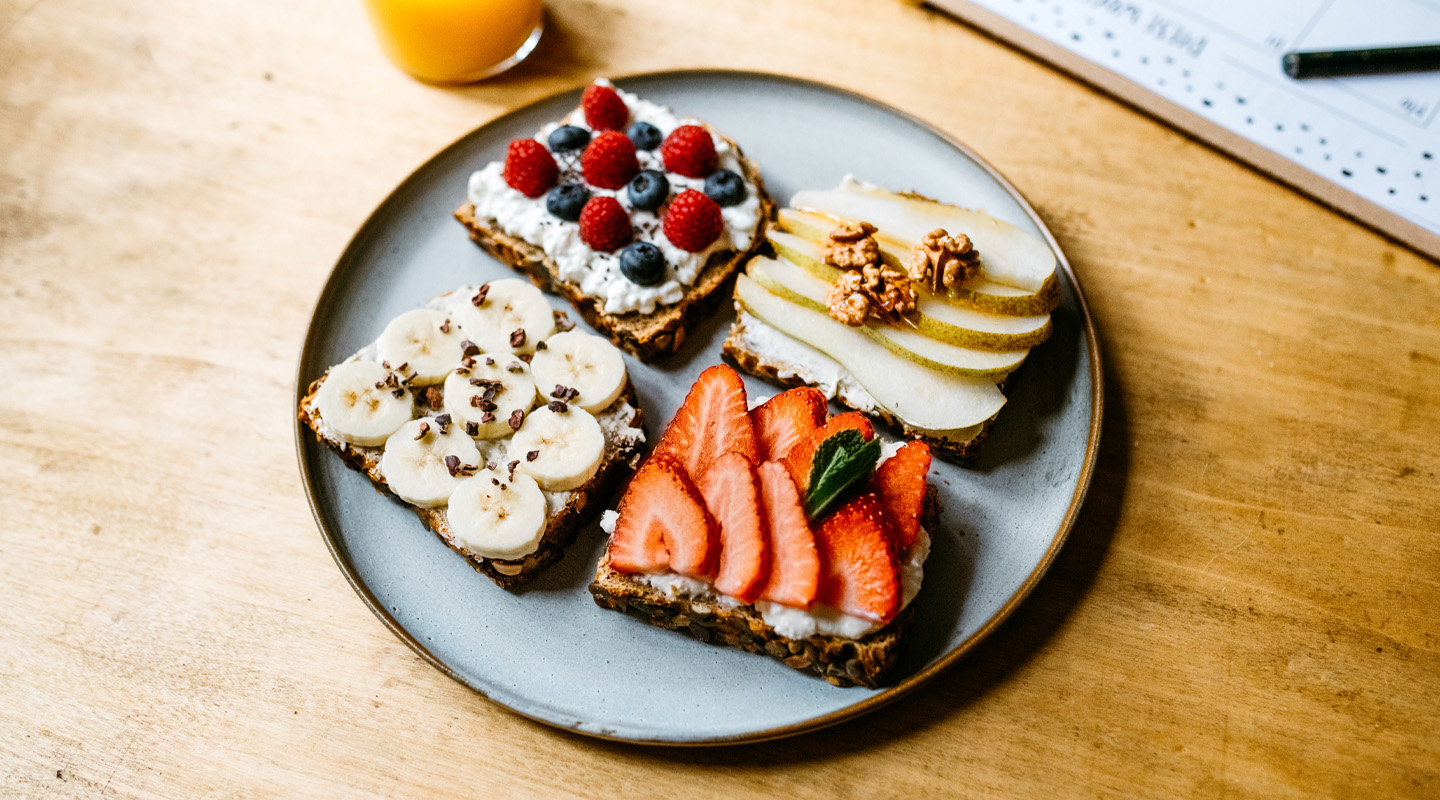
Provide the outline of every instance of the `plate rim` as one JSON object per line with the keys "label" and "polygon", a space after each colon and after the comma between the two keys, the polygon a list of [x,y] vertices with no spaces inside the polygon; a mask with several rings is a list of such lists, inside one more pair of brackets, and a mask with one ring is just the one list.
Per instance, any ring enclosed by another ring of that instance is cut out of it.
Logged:
{"label": "plate rim", "polygon": [[[955,664],[1002,624],[1038,585],[1073,529],[1090,487],[1098,457],[1103,417],[1104,387],[1098,339],[1085,295],[1077,275],[1053,234],[1026,198],[991,164],[953,136],[920,117],[859,92],[812,79],[767,71],[715,68],[681,68],[617,75],[611,80],[678,79],[687,77],[764,79],[844,96],[909,122],[942,140],[975,163],[1014,200],[1043,236],[1071,284],[1080,314],[1089,363],[1091,408],[1086,447],[1072,497],[1048,547],[1017,590],[975,632],[920,671],[853,704],[798,722],[756,731],[690,740],[626,737],[580,727],[583,721],[566,724],[522,711],[496,699],[469,682],[417,640],[385,609],[341,552],[337,537],[324,520],[305,452],[307,429],[297,414],[293,422],[296,454],[307,502],[329,552],[353,590],[383,625],[432,667],[504,710],[553,728],[603,740],[669,747],[706,747],[769,741],[818,730],[858,717],[905,697]],[[399,194],[421,173],[465,143],[514,116],[582,88],[578,85],[561,89],[505,111],[457,138],[408,174],[374,208],[346,244],[315,301],[295,369],[293,410],[309,391],[304,369],[313,351],[322,311],[340,290],[339,272],[373,231],[382,212],[398,201]]]}

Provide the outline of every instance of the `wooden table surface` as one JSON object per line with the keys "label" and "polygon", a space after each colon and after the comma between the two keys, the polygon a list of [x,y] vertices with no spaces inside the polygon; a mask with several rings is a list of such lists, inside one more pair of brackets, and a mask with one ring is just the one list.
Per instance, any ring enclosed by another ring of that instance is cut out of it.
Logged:
{"label": "wooden table surface", "polygon": [[[357,0],[0,0],[0,619],[0,796],[40,797],[883,796],[1438,797],[1440,780],[1440,268],[1053,70],[945,18],[892,0],[678,3],[661,0],[553,0],[546,39],[528,64],[482,86],[447,91],[414,83],[382,60]],[[597,741],[534,724],[484,700],[421,661],[371,615],[337,570],[309,514],[295,462],[291,413],[293,371],[315,298],[348,238],[392,187],[443,145],[510,108],[599,76],[698,65],[776,71],[851,87],[925,118],[980,151],[1031,199],[1074,263],[1095,314],[1108,389],[1099,469],[1078,524],[1048,575],[1005,626],[930,686],[861,720],[785,741],[720,749],[654,749]]]}

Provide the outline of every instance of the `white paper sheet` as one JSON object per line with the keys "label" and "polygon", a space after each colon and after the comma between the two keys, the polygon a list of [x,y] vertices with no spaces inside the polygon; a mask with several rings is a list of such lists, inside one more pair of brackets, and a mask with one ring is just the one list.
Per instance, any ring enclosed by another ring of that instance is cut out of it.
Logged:
{"label": "white paper sheet", "polygon": [[1440,73],[1292,80],[1280,68],[1283,52],[1440,42],[1440,1],[1432,0],[1135,0],[938,0],[935,5],[964,14],[957,6],[970,2],[1237,134],[1434,233],[1440,231]]}

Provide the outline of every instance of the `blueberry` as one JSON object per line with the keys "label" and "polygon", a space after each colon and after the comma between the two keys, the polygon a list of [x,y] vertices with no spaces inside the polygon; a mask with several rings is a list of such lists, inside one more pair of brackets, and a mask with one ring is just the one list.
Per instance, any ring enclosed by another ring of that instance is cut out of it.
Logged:
{"label": "blueberry", "polygon": [[570,125],[566,125],[556,129],[549,135],[548,144],[551,151],[558,153],[582,149],[590,142],[591,134],[586,129]]}
{"label": "blueberry", "polygon": [[647,151],[652,150],[661,144],[663,138],[658,128],[647,122],[636,122],[627,130],[627,136],[634,144],[638,150]]}
{"label": "blueberry", "polygon": [[663,173],[652,169],[646,169],[638,173],[630,182],[628,186],[628,196],[633,207],[640,210],[653,210],[662,205],[669,195],[670,187],[669,182]]}
{"label": "blueberry", "polygon": [[644,241],[632,243],[625,247],[620,253],[620,271],[626,278],[636,284],[645,286],[657,284],[664,278],[666,265],[664,257],[657,245]]}
{"label": "blueberry", "polygon": [[747,194],[742,178],[732,170],[720,169],[711,174],[706,180],[704,187],[704,193],[722,207],[733,206],[743,201]]}
{"label": "blueberry", "polygon": [[566,183],[557,186],[548,193],[546,200],[547,211],[554,216],[567,221],[577,221],[583,207],[590,196],[590,191],[580,184]]}

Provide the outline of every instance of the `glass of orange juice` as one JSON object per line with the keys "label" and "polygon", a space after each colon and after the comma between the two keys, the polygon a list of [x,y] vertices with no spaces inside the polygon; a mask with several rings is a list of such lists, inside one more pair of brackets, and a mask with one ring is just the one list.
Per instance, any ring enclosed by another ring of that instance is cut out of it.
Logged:
{"label": "glass of orange juice", "polygon": [[542,0],[365,0],[383,49],[400,68],[421,81],[438,84],[468,84],[499,73],[519,63],[533,50],[542,33]]}

